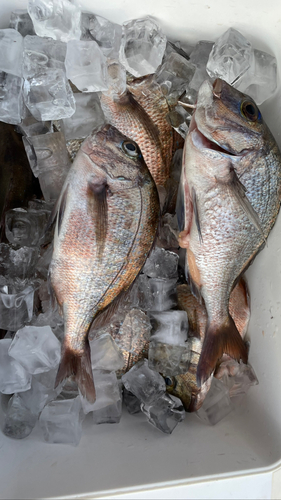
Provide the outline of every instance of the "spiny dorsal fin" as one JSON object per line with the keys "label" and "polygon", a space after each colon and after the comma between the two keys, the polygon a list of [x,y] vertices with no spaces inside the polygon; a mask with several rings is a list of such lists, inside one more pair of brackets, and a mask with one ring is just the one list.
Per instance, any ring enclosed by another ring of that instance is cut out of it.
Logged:
{"label": "spiny dorsal fin", "polygon": [[102,177],[97,177],[92,179],[88,183],[88,190],[90,195],[89,200],[89,205],[92,209],[93,214],[95,223],[95,229],[97,249],[97,254],[99,259],[101,258],[104,250],[105,243],[107,231],[108,217],[108,213],[107,194],[108,190],[107,179]]}

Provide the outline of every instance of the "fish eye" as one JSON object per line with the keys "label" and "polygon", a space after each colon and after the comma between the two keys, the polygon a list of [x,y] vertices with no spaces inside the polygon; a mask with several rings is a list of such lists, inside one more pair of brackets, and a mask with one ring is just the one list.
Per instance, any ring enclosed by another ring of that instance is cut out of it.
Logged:
{"label": "fish eye", "polygon": [[138,146],[135,142],[129,141],[124,141],[122,144],[122,148],[126,155],[132,158],[136,158],[140,157],[141,154]]}
{"label": "fish eye", "polygon": [[169,387],[173,386],[174,384],[174,380],[170,377],[168,376],[164,378],[165,382],[165,384]]}
{"label": "fish eye", "polygon": [[261,115],[258,108],[253,101],[243,101],[241,104],[241,112],[244,117],[249,120],[254,122],[258,120],[261,116]]}

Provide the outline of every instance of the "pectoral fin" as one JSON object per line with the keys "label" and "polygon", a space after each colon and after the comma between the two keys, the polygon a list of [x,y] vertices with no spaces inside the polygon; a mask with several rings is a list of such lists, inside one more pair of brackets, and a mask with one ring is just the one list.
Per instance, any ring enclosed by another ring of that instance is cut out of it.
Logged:
{"label": "pectoral fin", "polygon": [[227,185],[245,213],[250,221],[260,233],[265,241],[266,241],[261,224],[259,216],[255,210],[252,206],[249,200],[246,195],[246,189],[239,179],[233,167],[231,167],[230,172],[230,179]]}
{"label": "pectoral fin", "polygon": [[89,209],[90,209],[94,218],[95,229],[97,249],[98,258],[101,258],[104,250],[105,243],[107,231],[108,219],[108,215],[107,194],[108,190],[107,179],[102,177],[97,177],[92,179],[88,183],[88,191],[89,195],[88,202]]}

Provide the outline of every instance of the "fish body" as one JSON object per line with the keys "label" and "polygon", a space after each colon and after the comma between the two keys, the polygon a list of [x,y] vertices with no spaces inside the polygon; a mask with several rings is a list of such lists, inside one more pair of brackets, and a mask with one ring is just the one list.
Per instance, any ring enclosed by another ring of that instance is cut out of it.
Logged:
{"label": "fish body", "polygon": [[204,82],[199,90],[197,104],[185,142],[180,193],[178,206],[182,231],[179,238],[180,245],[186,249],[186,270],[193,292],[205,303],[208,319],[204,342],[197,370],[197,381],[199,385],[208,379],[222,355],[226,353],[236,359],[247,363],[247,350],[231,317],[229,310],[229,297],[235,284],[262,248],[275,221],[280,207],[281,189],[281,157],[277,144],[263,120],[260,112],[253,100],[235,89],[222,80],[217,79],[213,85],[208,81]]}
{"label": "fish body", "polygon": [[[181,399],[186,410],[190,412],[196,411],[201,407],[210,388],[213,375],[211,375],[199,388],[196,379],[197,369],[204,340],[208,319],[206,308],[192,293],[188,285],[182,284],[177,287],[178,306],[187,312],[189,323],[189,335],[191,343],[191,359],[189,369],[186,373],[170,378],[167,382],[167,391]],[[246,335],[250,317],[250,304],[248,290],[245,280],[241,278],[233,290],[230,296],[229,309],[230,314],[242,338]],[[228,358],[224,354],[223,359],[226,362]]]}
{"label": "fish body", "polygon": [[167,103],[158,85],[150,78],[144,78],[131,82],[126,91],[121,94],[116,93],[114,88],[102,93],[100,98],[103,111],[107,120],[125,135],[136,141],[140,148],[145,161],[156,184],[164,187],[169,177],[170,167],[173,149],[173,130],[166,120],[166,116],[169,111]]}
{"label": "fish body", "polygon": [[60,198],[54,240],[54,250],[50,267],[50,281],[65,320],[65,333],[61,361],[57,376],[56,385],[69,375],[74,374],[81,392],[90,401],[95,401],[95,392],[91,369],[88,336],[89,329],[95,317],[131,285],[141,269],[154,240],[159,218],[159,202],[156,186],[144,162],[137,144],[129,140],[113,127],[108,125],[87,138],[82,145],[69,172]]}

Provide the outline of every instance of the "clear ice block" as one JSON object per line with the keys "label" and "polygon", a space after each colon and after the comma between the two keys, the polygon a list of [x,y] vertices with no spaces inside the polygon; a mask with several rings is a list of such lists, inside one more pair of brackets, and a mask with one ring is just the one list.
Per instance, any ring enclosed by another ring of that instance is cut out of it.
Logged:
{"label": "clear ice block", "polygon": [[20,393],[21,403],[30,411],[35,415],[39,415],[39,414],[48,403],[55,400],[61,390],[61,385],[55,389],[54,389],[57,372],[57,369],[54,369],[47,372],[38,374],[33,376],[31,383],[31,388],[24,392]]}
{"label": "clear ice block", "polygon": [[171,434],[179,422],[183,421],[185,417],[185,411],[182,403],[179,398],[166,394],[164,394],[150,405],[141,403],[141,409],[143,413],[147,416],[149,422],[155,427],[165,433]]}
{"label": "clear ice block", "polygon": [[155,312],[150,312],[150,319],[152,326],[152,331],[151,340],[168,344],[177,345],[185,345],[187,340],[188,328],[188,319],[186,311],[176,310],[171,311]]}
{"label": "clear ice block", "polygon": [[[3,285],[8,285],[8,289],[2,290],[6,293],[15,293],[22,292],[28,285],[25,280],[34,276],[34,274],[38,258],[38,248],[34,247],[24,247],[18,248],[1,242],[0,247],[0,274],[6,278],[6,279]],[[23,239],[24,238],[26,227],[25,229],[24,223],[21,227],[18,221],[17,225],[18,235],[21,233]],[[15,281],[13,282],[12,277]],[[17,237],[20,239],[20,236]]]}
{"label": "clear ice block", "polygon": [[217,78],[218,77],[226,81],[227,83],[232,84],[242,76],[250,67],[252,59],[252,50],[251,43],[238,31],[233,28],[229,28],[226,32],[221,35],[215,43],[210,53],[206,69],[208,74],[213,78]]}
{"label": "clear ice block", "polygon": [[66,43],[48,38],[42,38],[38,36],[29,36],[29,35],[24,38],[23,45],[23,76],[25,79],[34,77],[49,68],[56,68],[65,71],[64,61],[65,61],[67,47]]}
{"label": "clear ice block", "polygon": [[22,327],[32,319],[34,300],[34,286],[31,285],[23,281],[24,282],[18,282],[13,285],[5,285],[0,287],[0,328],[7,330],[15,331]]}
{"label": "clear ice block", "polygon": [[27,326],[17,331],[15,336],[9,349],[9,355],[21,364],[28,372],[33,375],[49,371],[54,368],[57,368],[60,361],[61,353],[61,345],[59,341],[55,336],[49,326],[39,327],[31,326]]}
{"label": "clear ice block", "polygon": [[110,334],[106,333],[96,338],[90,342],[92,368],[96,370],[101,370],[116,371],[123,368],[125,361],[123,357],[122,353],[113,339]]}
{"label": "clear ice block", "polygon": [[197,91],[198,91],[200,87],[204,80],[208,79],[208,75],[206,70],[206,66],[209,58],[210,53],[214,44],[213,42],[205,41],[199,41],[195,46],[190,55],[190,60],[196,67],[194,75],[190,83],[189,82],[189,87]]}
{"label": "clear ice block", "polygon": [[43,236],[50,212],[46,210],[28,210],[21,208],[15,208],[17,209],[12,209],[6,212],[5,217],[5,233],[6,237],[11,244],[29,247],[38,245]]}
{"label": "clear ice block", "polygon": [[152,296],[152,302],[149,308],[152,311],[167,311],[176,305],[176,297],[175,288],[177,279],[170,279],[150,278],[148,282],[149,286]]}
{"label": "clear ice block", "polygon": [[0,71],[0,121],[7,123],[14,124],[20,124],[23,114],[23,94],[22,90],[23,84],[23,79],[19,77]]}
{"label": "clear ice block", "polygon": [[2,339],[0,342],[0,392],[6,394],[11,394],[17,392],[21,392],[30,389],[31,385],[31,375],[25,370],[21,364],[20,364],[9,355],[8,351],[11,344],[12,340],[8,339]]}
{"label": "clear ice block", "polygon": [[121,42],[122,32],[122,27],[115,23],[113,23],[106,19],[100,16],[94,14],[88,13],[82,13],[81,18],[81,29],[82,31],[81,40],[93,40],[97,42],[103,53],[107,57],[113,59],[118,60],[120,46]]}
{"label": "clear ice block", "polygon": [[70,167],[70,163],[63,133],[61,132],[55,132],[53,133],[30,137],[23,137],[23,141],[31,168],[35,176],[39,178],[40,186],[46,201],[56,200],[60,193]]}
{"label": "clear ice block", "polygon": [[122,376],[122,381],[126,389],[131,392],[142,402],[149,405],[151,404],[165,393],[166,389],[165,381],[161,375],[155,371],[149,368],[147,359],[145,359],[140,361],[131,368],[126,374]]}
{"label": "clear ice block", "polygon": [[191,115],[180,105],[176,105],[174,109],[167,114],[166,118],[168,122],[180,135],[182,137],[185,139],[186,136],[188,131],[191,118]]}
{"label": "clear ice block", "polygon": [[76,111],[70,118],[63,119],[63,128],[65,137],[67,141],[73,139],[81,139],[87,137],[91,133],[93,129],[105,124],[105,118],[100,103],[99,97],[97,93],[75,93],[74,95]]}
{"label": "clear ice block", "polygon": [[94,424],[118,423],[119,423],[122,415],[122,402],[120,398],[116,403],[107,406],[93,411],[93,418]]}
{"label": "clear ice block", "polygon": [[171,52],[165,61],[161,66],[156,75],[156,81],[160,86],[163,93],[165,95],[169,102],[174,103],[185,90],[185,89],[193,78],[196,68],[194,64],[175,52]]}
{"label": "clear ice block", "polygon": [[162,32],[159,26],[151,16],[146,16],[146,17],[125,22],[122,27],[122,37],[119,57],[120,55],[120,61],[126,69],[129,72],[136,77],[140,77],[149,74],[154,73],[162,61],[166,46],[166,37]]}
{"label": "clear ice block", "polygon": [[72,40],[67,43],[67,48],[65,64],[67,77],[72,81],[77,88],[83,92],[94,92],[106,90],[108,89],[107,73],[106,59],[99,46],[95,41]]}
{"label": "clear ice block", "polygon": [[24,81],[24,87],[23,91],[25,104],[35,118],[42,121],[57,120],[72,116],[75,111],[75,103],[73,93],[63,70],[54,68],[47,68],[37,75]]}
{"label": "clear ice block", "polygon": [[174,376],[180,374],[187,373],[189,368],[191,352],[190,354],[190,346],[188,342],[185,343],[185,345],[176,345],[168,344],[151,340],[149,347],[148,360],[148,366],[152,369],[166,376]]}
{"label": "clear ice block", "polygon": [[178,255],[173,252],[167,251],[163,248],[155,247],[150,254],[143,268],[142,272],[149,277],[154,278],[166,278],[168,279],[172,278],[177,277],[178,261]]}
{"label": "clear ice block", "polygon": [[20,124],[16,127],[17,132],[25,136],[31,136],[44,134],[53,132],[52,125],[52,121],[39,121],[34,118],[31,114],[26,106],[24,104],[24,116]]}
{"label": "clear ice block", "polygon": [[33,23],[31,18],[27,11],[27,10],[22,9],[18,9],[16,10],[11,12],[10,21],[10,25],[9,27],[16,30],[24,37],[27,35],[35,35],[35,33]]}
{"label": "clear ice block", "polygon": [[4,72],[21,77],[22,75],[22,60],[23,42],[23,38],[19,32],[13,29],[8,28],[6,29],[0,29],[0,71]]}
{"label": "clear ice block", "polygon": [[222,381],[229,390],[230,398],[238,396],[242,394],[246,394],[251,387],[259,384],[257,377],[251,365],[242,363],[243,362],[239,363],[233,359],[229,359],[229,360],[222,362],[219,367],[219,372],[217,377],[217,373],[215,377]]}
{"label": "clear ice block", "polygon": [[233,410],[233,406],[230,400],[228,388],[219,380],[213,377],[210,389],[205,399],[203,404],[200,409],[196,413],[197,415],[202,421],[211,425],[215,425],[216,424],[225,417]]}
{"label": "clear ice block", "polygon": [[111,372],[103,370],[93,370],[93,375],[96,391],[96,401],[93,403],[89,403],[87,399],[80,394],[82,406],[84,413],[87,414],[87,413],[105,408],[111,405],[115,405],[121,398],[120,390],[117,378],[115,372],[111,371]]}
{"label": "clear ice block", "polygon": [[38,36],[44,37],[48,37],[65,42],[74,39],[79,40],[81,35],[81,11],[76,1],[62,0],[29,0],[28,5],[28,12],[33,22],[35,31]]}
{"label": "clear ice block", "polygon": [[259,105],[269,98],[274,94],[277,87],[277,63],[276,58],[265,52],[254,49],[253,52],[253,56],[251,65],[247,72],[237,82],[235,86],[238,90],[248,95],[253,98],[255,102]]}
{"label": "clear ice block", "polygon": [[131,414],[135,414],[140,412],[141,410],[141,403],[139,399],[131,392],[124,388],[123,393],[123,397],[124,403],[128,412]]}
{"label": "clear ice block", "polygon": [[3,433],[7,436],[11,438],[18,439],[22,439],[27,437],[32,431],[36,424],[37,419],[37,415],[35,415],[22,404],[21,395],[15,393],[9,401],[7,411],[5,417],[3,429]]}
{"label": "clear ice block", "polygon": [[55,443],[70,444],[76,446],[79,444],[82,434],[82,423],[84,416],[81,410],[81,402],[79,396],[74,399],[58,400],[52,402],[45,406],[39,418],[39,423],[44,433],[44,438],[46,442]]}

